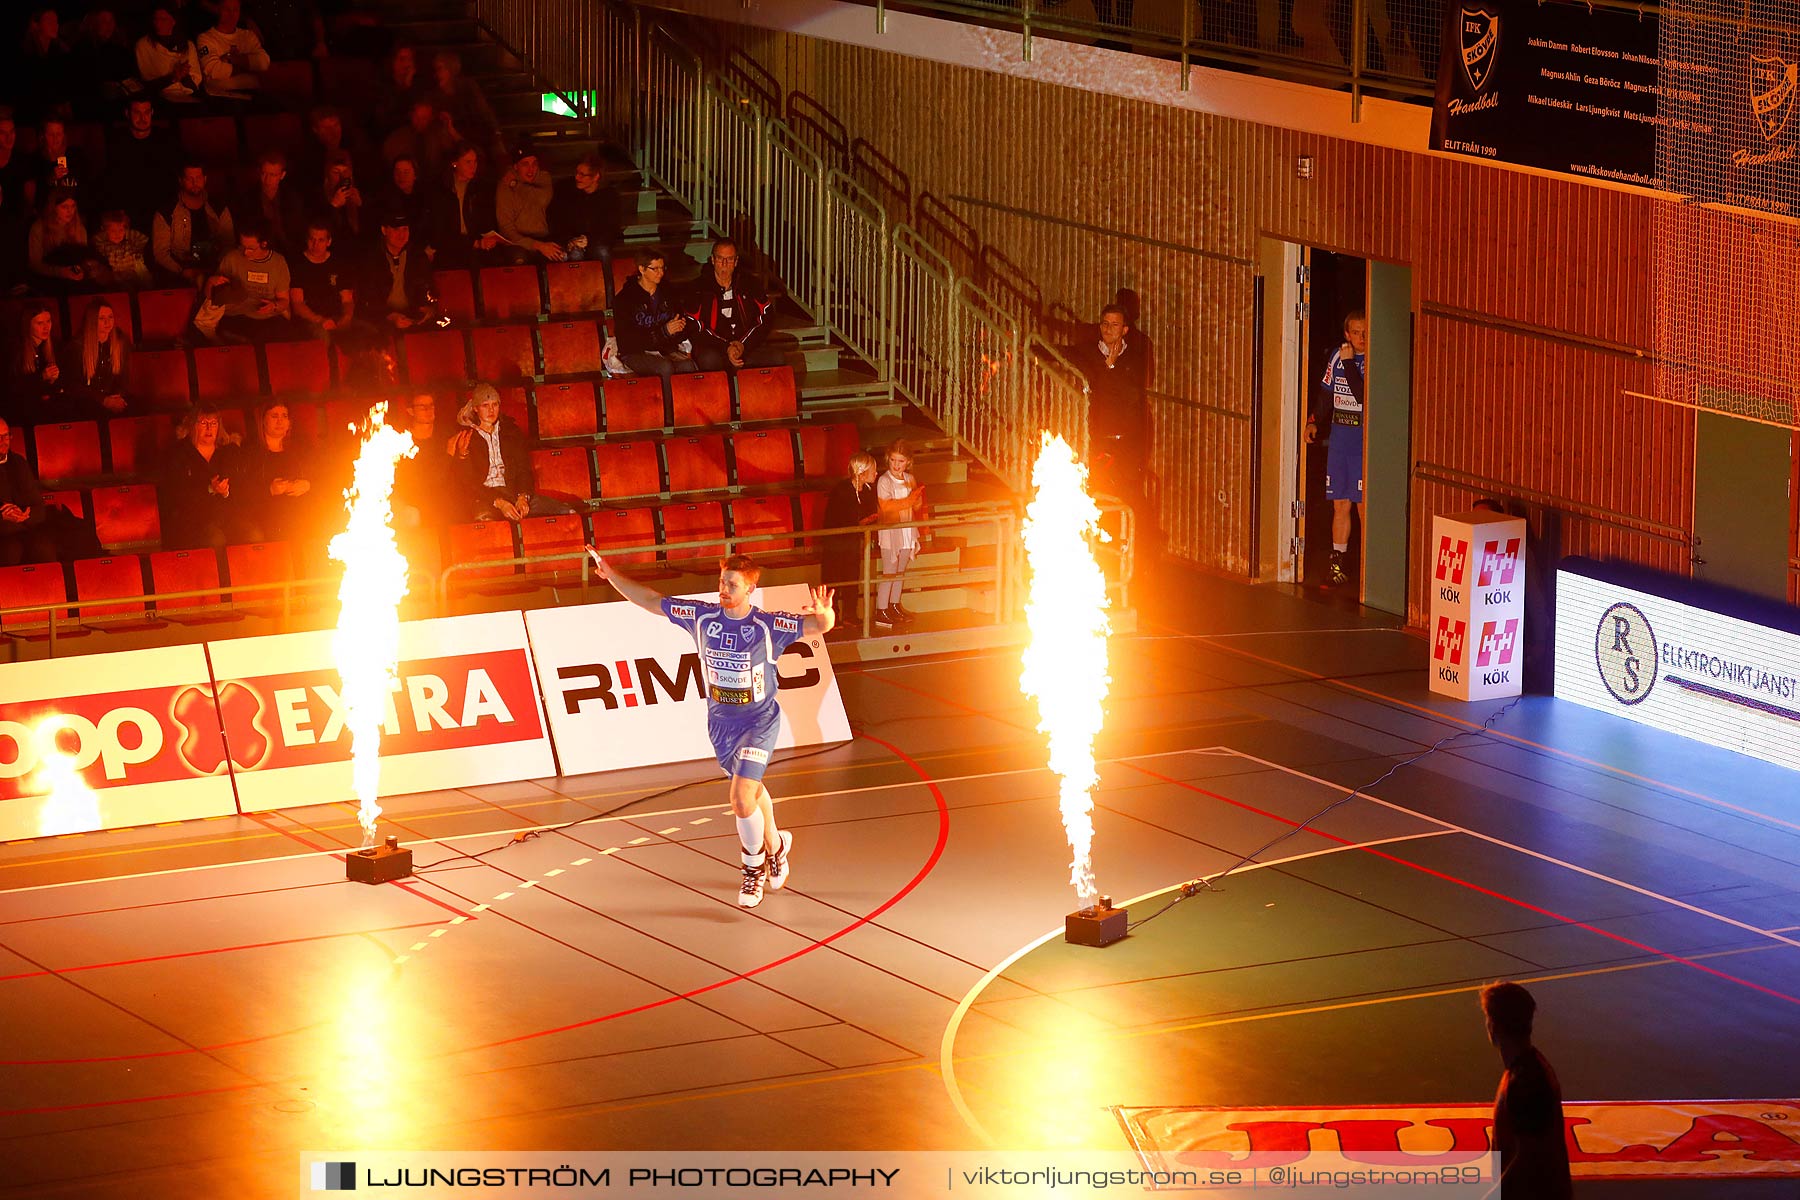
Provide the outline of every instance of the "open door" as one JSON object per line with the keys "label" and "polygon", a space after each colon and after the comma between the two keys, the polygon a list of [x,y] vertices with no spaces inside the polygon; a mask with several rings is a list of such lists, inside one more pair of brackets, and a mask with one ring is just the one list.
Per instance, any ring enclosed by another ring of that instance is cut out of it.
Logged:
{"label": "open door", "polygon": [[1372,367],[1365,435],[1366,524],[1363,533],[1364,548],[1363,603],[1369,607],[1402,616],[1406,615],[1408,594],[1411,455],[1410,434],[1411,372],[1413,357],[1412,274],[1408,266],[1373,261],[1368,272],[1369,357]]}

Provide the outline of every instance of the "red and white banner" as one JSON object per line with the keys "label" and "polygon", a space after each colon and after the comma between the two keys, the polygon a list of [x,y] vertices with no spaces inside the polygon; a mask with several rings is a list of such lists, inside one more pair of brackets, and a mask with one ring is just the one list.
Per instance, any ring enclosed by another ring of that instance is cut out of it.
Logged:
{"label": "red and white banner", "polygon": [[[713,757],[707,733],[705,688],[693,638],[667,620],[626,602],[531,610],[525,618],[563,774],[576,774]],[[777,697],[783,716],[778,746],[784,748],[848,740],[852,734],[825,645],[816,635],[794,642],[778,661],[779,689]],[[751,602],[764,610],[797,612],[809,602],[805,585],[791,584],[758,589]],[[717,600],[716,592],[695,594],[696,599]]]}
{"label": "red and white banner", "polygon": [[[384,796],[551,776],[555,769],[520,612],[512,611],[406,622],[401,625],[398,677],[383,730],[380,794]],[[350,738],[346,727],[330,630],[213,642],[209,648],[240,806],[245,812],[353,800]]]}
{"label": "red and white banner", "polygon": [[[7,664],[0,668],[0,841],[230,814],[235,807],[204,649],[192,645]],[[70,758],[65,779],[45,769],[52,747]]]}
{"label": "red and white banner", "polygon": [[1519,695],[1522,689],[1526,527],[1524,520],[1482,511],[1434,516],[1426,566],[1430,591],[1428,630],[1430,637],[1429,681],[1432,692],[1468,701]]}
{"label": "red and white banner", "polygon": [[[1312,1109],[1193,1107],[1117,1108],[1117,1116],[1148,1170],[1170,1170],[1214,1166],[1255,1155],[1258,1166],[1300,1164],[1314,1153],[1393,1166],[1397,1154],[1421,1168],[1470,1161],[1491,1152],[1491,1102],[1418,1106],[1350,1106]],[[1800,1177],[1800,1101],[1778,1100],[1680,1100],[1633,1102],[1564,1102],[1564,1119],[1572,1172],[1577,1179],[1773,1178]]]}

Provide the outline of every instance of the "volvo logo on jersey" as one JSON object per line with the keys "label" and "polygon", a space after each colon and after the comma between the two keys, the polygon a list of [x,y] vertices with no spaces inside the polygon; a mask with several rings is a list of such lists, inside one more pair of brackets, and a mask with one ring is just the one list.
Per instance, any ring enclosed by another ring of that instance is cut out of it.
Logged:
{"label": "volvo logo on jersey", "polygon": [[1522,683],[1522,636],[1524,625],[1525,521],[1484,510],[1434,517],[1430,546],[1434,549],[1427,578],[1430,591],[1430,627],[1434,632],[1432,656],[1429,665],[1432,691],[1464,700],[1479,700],[1520,694]]}

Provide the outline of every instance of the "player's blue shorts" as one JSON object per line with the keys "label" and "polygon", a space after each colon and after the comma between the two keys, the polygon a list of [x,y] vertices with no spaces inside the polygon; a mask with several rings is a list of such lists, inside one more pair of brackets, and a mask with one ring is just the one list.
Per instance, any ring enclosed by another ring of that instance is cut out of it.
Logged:
{"label": "player's blue shorts", "polygon": [[746,719],[733,716],[722,716],[720,706],[710,706],[708,717],[708,731],[718,762],[728,776],[735,775],[760,781],[763,777],[777,742],[780,725],[780,708],[769,704],[763,714]]}
{"label": "player's blue shorts", "polygon": [[1362,429],[1358,426],[1340,426],[1333,427],[1327,446],[1326,495],[1328,500],[1347,500],[1361,503],[1364,499],[1363,478],[1364,462]]}

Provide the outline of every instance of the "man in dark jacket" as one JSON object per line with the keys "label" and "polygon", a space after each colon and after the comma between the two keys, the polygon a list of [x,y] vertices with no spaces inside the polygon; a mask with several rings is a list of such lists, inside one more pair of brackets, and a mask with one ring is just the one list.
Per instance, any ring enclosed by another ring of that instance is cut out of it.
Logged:
{"label": "man in dark jacket", "polygon": [[48,512],[34,471],[24,456],[21,437],[19,447],[14,446],[15,436],[9,424],[0,418],[0,566],[12,566],[25,563],[54,561],[57,557],[57,547],[47,519]]}
{"label": "man in dark jacket", "polygon": [[374,250],[366,259],[362,278],[354,289],[359,315],[365,320],[377,323],[391,330],[404,331],[430,322],[437,314],[431,292],[431,261],[424,252],[412,244],[410,219],[402,208],[383,214],[379,223],[380,235]]}
{"label": "man in dark jacket", "polygon": [[450,170],[438,217],[439,225],[429,242],[436,250],[435,265],[442,267],[474,267],[490,261],[500,241],[495,210],[495,189],[490,181],[481,177],[479,154],[473,145],[463,141],[450,151]]}
{"label": "man in dark jacket", "polygon": [[529,516],[573,512],[569,505],[534,494],[536,483],[527,437],[512,418],[502,414],[499,394],[491,384],[477,383],[458,414],[458,431],[451,435],[446,450],[454,461],[451,472],[458,497],[453,512],[468,514],[466,520],[490,520],[500,517],[517,522]]}
{"label": "man in dark jacket", "polygon": [[557,180],[547,212],[551,238],[562,245],[569,261],[599,260],[610,265],[613,245],[621,238],[620,201],[615,190],[604,185],[602,167],[598,156],[589,154],[576,164],[572,177]]}
{"label": "man in dark jacket", "polygon": [[107,140],[106,171],[100,187],[103,210],[123,210],[129,215],[131,227],[148,234],[154,220],[157,203],[167,196],[175,184],[183,153],[171,132],[155,127],[151,99],[142,96],[131,99],[125,106],[126,122],[123,129]]}
{"label": "man in dark jacket", "polygon": [[1102,311],[1095,338],[1065,348],[1064,354],[1085,377],[1089,386],[1090,455],[1098,488],[1117,497],[1145,516],[1142,479],[1149,466],[1150,432],[1148,411],[1149,355],[1141,335],[1129,326],[1123,307],[1110,303]]}
{"label": "man in dark jacket", "polygon": [[769,306],[759,287],[738,272],[739,251],[731,239],[720,239],[714,242],[709,264],[689,290],[685,308],[695,323],[693,359],[701,371],[780,366],[785,362],[781,353],[765,341],[769,331],[767,312]]}

